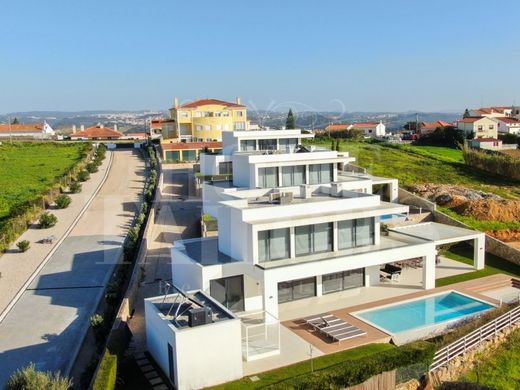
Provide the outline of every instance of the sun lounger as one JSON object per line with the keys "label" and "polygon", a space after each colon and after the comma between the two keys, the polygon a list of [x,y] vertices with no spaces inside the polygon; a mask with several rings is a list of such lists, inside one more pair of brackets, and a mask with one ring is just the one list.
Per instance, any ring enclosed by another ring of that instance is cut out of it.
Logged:
{"label": "sun lounger", "polygon": [[366,332],[331,314],[324,313],[304,318],[304,321],[314,329],[319,332],[339,343],[344,340],[364,335],[366,335]]}

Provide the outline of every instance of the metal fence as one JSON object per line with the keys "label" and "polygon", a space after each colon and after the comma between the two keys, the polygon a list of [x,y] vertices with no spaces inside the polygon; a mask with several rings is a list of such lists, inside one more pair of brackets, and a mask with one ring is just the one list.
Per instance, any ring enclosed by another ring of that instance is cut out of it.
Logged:
{"label": "metal fence", "polygon": [[518,306],[492,321],[486,324],[465,336],[454,342],[436,352],[432,363],[430,367],[429,371],[432,372],[446,365],[455,358],[463,355],[469,350],[480,345],[481,343],[490,338],[496,336],[498,332],[511,326],[520,321],[520,306]]}

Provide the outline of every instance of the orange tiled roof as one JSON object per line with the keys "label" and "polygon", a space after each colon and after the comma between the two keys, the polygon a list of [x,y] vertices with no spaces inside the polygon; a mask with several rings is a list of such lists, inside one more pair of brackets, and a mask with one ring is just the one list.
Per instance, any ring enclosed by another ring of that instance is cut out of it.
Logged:
{"label": "orange tiled roof", "polygon": [[516,124],[520,125],[520,121],[518,119],[511,117],[497,117],[494,119],[504,122],[512,124]]}
{"label": "orange tiled roof", "polygon": [[463,123],[473,123],[479,120],[484,118],[480,117],[468,117],[466,118],[465,118],[458,120],[458,122]]}
{"label": "orange tiled roof", "polygon": [[111,139],[123,137],[123,134],[113,129],[96,126],[97,127],[92,127],[88,128],[83,131],[81,131],[71,134],[71,137],[76,138],[93,138],[106,139],[111,138]]}
{"label": "orange tiled roof", "polygon": [[349,124],[330,124],[332,125],[328,125],[325,129],[327,131],[335,131],[348,130]]}
{"label": "orange tiled roof", "polygon": [[244,105],[239,104],[216,99],[199,99],[192,102],[181,105],[179,108],[195,108],[200,106],[211,105],[222,105],[228,107],[247,107]]}
{"label": "orange tiled roof", "polygon": [[431,129],[435,130],[438,127],[443,127],[452,126],[452,124],[448,122],[444,121],[437,121],[433,122],[422,122],[421,125],[421,129]]}
{"label": "orange tiled roof", "polygon": [[360,122],[358,123],[354,123],[353,126],[355,128],[370,128],[375,127],[380,124],[377,122]]}
{"label": "orange tiled roof", "polygon": [[0,124],[0,133],[13,133],[38,132],[42,132],[43,130],[43,126],[45,125],[38,123],[31,123],[27,124]]}

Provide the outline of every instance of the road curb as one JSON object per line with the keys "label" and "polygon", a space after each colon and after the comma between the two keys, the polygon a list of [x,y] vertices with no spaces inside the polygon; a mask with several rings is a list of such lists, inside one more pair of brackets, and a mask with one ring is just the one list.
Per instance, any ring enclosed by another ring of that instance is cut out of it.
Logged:
{"label": "road curb", "polygon": [[69,227],[51,250],[24,284],[0,315],[0,325],[5,318],[16,304],[32,282],[47,263],[63,242],[78,223],[81,218],[85,213],[103,186],[107,179],[113,162],[113,152],[110,152],[110,156],[109,163],[101,182]]}

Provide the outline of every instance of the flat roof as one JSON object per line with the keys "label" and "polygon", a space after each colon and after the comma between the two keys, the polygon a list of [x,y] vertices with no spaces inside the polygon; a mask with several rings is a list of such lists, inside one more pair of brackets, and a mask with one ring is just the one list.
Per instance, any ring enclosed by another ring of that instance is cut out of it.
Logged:
{"label": "flat roof", "polygon": [[193,239],[176,241],[175,247],[184,246],[184,249],[177,248],[191,259],[199,264],[206,266],[238,262],[239,260],[233,258],[219,251],[218,244],[218,237],[209,237],[207,238],[197,238]]}
{"label": "flat roof", "polygon": [[418,224],[391,228],[391,231],[412,237],[415,237],[441,244],[443,243],[454,242],[473,239],[480,235],[484,235],[484,233],[477,231],[459,227],[433,222],[427,222]]}
{"label": "flat roof", "polygon": [[[189,323],[188,310],[202,308],[206,307],[210,309],[212,323],[228,320],[237,318],[229,311],[216,302],[213,298],[198,289],[197,291],[185,292],[186,296],[179,293],[163,295],[147,299],[155,306],[157,310],[165,316],[165,319],[172,323],[178,329],[190,328]],[[190,299],[186,299],[187,295]]]}

